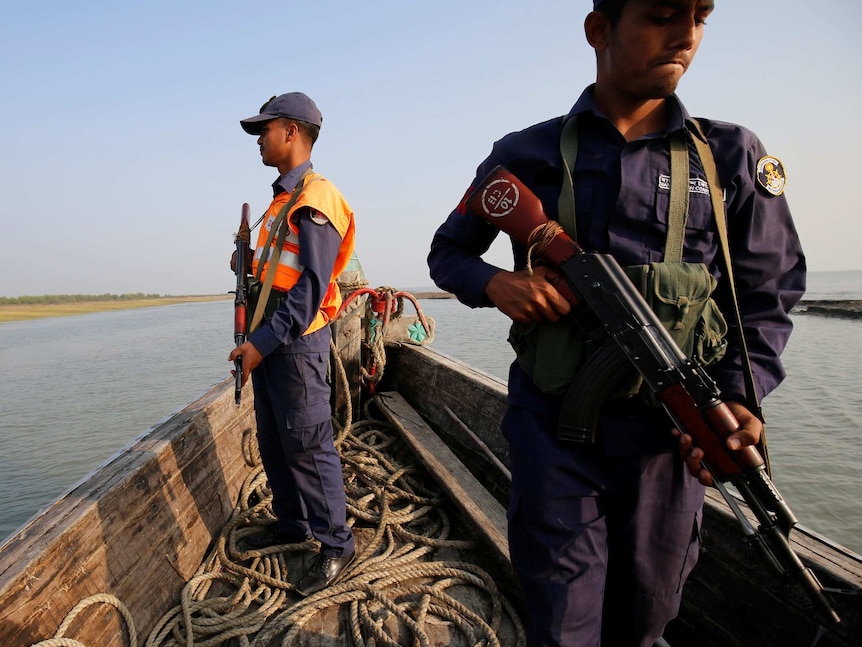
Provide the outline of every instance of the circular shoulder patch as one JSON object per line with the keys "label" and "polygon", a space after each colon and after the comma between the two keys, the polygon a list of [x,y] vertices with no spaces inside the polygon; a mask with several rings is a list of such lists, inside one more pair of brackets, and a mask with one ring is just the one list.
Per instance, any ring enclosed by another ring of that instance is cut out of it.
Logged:
{"label": "circular shoulder patch", "polygon": [[783,194],[786,182],[786,174],[782,163],[777,158],[770,156],[764,156],[758,161],[756,175],[758,184],[770,194],[776,196]]}
{"label": "circular shoulder patch", "polygon": [[310,217],[314,223],[319,225],[323,225],[329,222],[328,218],[323,214],[317,211],[312,209]]}

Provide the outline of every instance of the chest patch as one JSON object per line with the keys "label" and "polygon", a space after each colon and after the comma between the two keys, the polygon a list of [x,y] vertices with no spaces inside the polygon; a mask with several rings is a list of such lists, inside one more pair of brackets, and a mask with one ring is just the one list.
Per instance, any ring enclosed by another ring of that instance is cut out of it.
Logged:
{"label": "chest patch", "polygon": [[[704,179],[694,177],[689,179],[689,194],[697,194],[706,196],[710,196],[708,184]],[[670,191],[670,175],[660,174],[658,180],[658,189],[664,191]]]}

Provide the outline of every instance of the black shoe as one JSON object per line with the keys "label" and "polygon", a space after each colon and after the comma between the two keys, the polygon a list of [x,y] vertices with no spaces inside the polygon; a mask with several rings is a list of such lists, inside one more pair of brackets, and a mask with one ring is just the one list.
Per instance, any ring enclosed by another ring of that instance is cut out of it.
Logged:
{"label": "black shoe", "polygon": [[340,557],[334,557],[319,553],[314,559],[311,565],[296,587],[296,591],[303,596],[308,596],[325,588],[337,580],[339,576],[355,559],[355,550],[348,554],[344,554]]}
{"label": "black shoe", "polygon": [[279,531],[271,527],[261,534],[258,534],[247,537],[243,540],[246,546],[254,550],[258,550],[280,545],[299,544],[312,540],[310,536],[296,535]]}

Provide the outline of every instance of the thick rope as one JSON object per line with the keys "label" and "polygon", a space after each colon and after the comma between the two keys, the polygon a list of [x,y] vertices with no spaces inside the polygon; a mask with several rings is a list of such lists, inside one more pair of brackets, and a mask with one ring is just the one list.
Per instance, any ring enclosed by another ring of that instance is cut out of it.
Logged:
{"label": "thick rope", "polygon": [[[315,542],[249,550],[242,540],[275,521],[271,508],[271,496],[256,448],[243,447],[243,453],[252,469],[242,484],[235,509],[202,564],[181,591],[179,604],[164,615],[151,631],[144,647],[214,647],[232,640],[243,647],[293,644],[310,622],[336,622],[344,640],[358,646],[406,645],[421,646],[432,644],[430,636],[444,623],[456,644],[489,647],[500,645],[500,632],[515,638],[506,644],[525,645],[525,632],[518,615],[488,573],[473,564],[452,560],[453,552],[479,548],[471,541],[451,537],[452,525],[443,505],[447,501],[432,480],[411,463],[414,459],[389,423],[371,418],[373,400],[365,408],[364,419],[352,424],[350,408],[344,425],[335,420],[336,440],[342,459],[349,524],[368,528],[356,559],[336,583],[304,599],[295,592],[290,565],[298,569],[298,552],[307,554]],[[116,605],[130,630],[130,647],[137,647],[132,617],[115,598],[94,596],[75,607],[52,640],[32,647],[92,647],[62,636],[81,609],[98,601]],[[337,378],[344,385],[348,384],[344,369],[335,353]]]}
{"label": "thick rope", "polygon": [[541,256],[557,235],[564,232],[562,226],[557,222],[549,219],[548,221],[534,228],[528,237],[527,242],[527,264],[526,269],[531,277],[533,273],[532,260],[534,256]]}
{"label": "thick rope", "polygon": [[434,340],[434,333],[425,316],[420,305],[413,295],[388,286],[380,286],[375,290],[385,302],[384,311],[380,313],[374,313],[369,300],[368,307],[367,326],[374,326],[371,330],[366,332],[366,342],[370,356],[367,368],[361,365],[360,370],[364,384],[377,384],[384,376],[386,361],[385,347],[386,335],[390,323],[402,317],[404,312],[404,298],[408,299],[412,303],[417,314],[417,318],[422,326],[427,336],[421,343],[428,344]]}
{"label": "thick rope", "polygon": [[[349,432],[340,434],[349,515],[353,524],[374,525],[373,535],[339,582],[309,597],[300,599],[289,580],[284,558],[293,550],[307,550],[309,545],[275,547],[257,551],[243,550],[240,539],[256,532],[256,525],[273,521],[263,471],[253,471],[244,485],[240,502],[218,541],[214,552],[185,587],[180,607],[169,613],[147,642],[147,647],[189,646],[208,647],[239,636],[252,647],[268,645],[279,638],[283,646],[293,644],[309,622],[328,610],[336,609],[345,631],[356,645],[430,645],[427,628],[445,622],[469,645],[499,645],[498,632],[503,628],[517,636],[517,645],[525,641],[518,616],[487,573],[470,563],[433,560],[438,549],[468,549],[472,542],[450,538],[451,523],[440,506],[444,497],[414,468],[398,463],[398,438],[387,422],[368,420],[357,422]],[[474,590],[473,597],[484,600],[477,611],[462,603],[464,589]],[[392,626],[410,637],[408,644],[392,630]],[[231,590],[215,595],[212,590],[216,584]],[[255,503],[250,506],[243,505],[249,498]]]}
{"label": "thick rope", "polygon": [[65,633],[76,619],[86,608],[98,604],[105,604],[115,607],[122,617],[128,636],[130,647],[137,647],[137,636],[133,619],[130,612],[120,600],[110,594],[99,593],[82,600],[67,614],[55,633],[54,637],[34,644],[30,647],[88,647],[82,643],[71,638],[65,637]]}

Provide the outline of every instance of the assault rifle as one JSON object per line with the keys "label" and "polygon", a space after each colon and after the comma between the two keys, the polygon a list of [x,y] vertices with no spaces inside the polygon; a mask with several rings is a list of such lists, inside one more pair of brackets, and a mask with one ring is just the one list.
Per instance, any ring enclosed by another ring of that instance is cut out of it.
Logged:
{"label": "assault rifle", "polygon": [[[234,340],[237,347],[246,341],[247,331],[247,310],[248,290],[247,267],[250,255],[250,229],[249,222],[250,206],[245,202],[242,206],[240,227],[235,237],[236,251],[235,264],[236,284],[234,306]],[[242,376],[242,356],[238,356],[234,361],[235,365],[235,401],[238,406],[241,402]]]}
{"label": "assault rifle", "polygon": [[[704,452],[704,463],[714,477],[715,483],[742,526],[743,531],[770,564],[783,573],[790,573],[798,580],[821,615],[830,622],[840,622],[814,573],[802,563],[789,543],[789,533],[798,521],[767,475],[763,458],[754,446],[731,451],[724,441],[741,426],[729,408],[721,399],[717,386],[699,364],[685,356],[612,255],[587,252],[545,216],[540,200],[508,170],[498,166],[471,191],[465,201],[467,210],[489,222],[528,248],[534,244],[541,257],[561,272],[566,282],[554,285],[573,306],[575,316],[586,314],[597,321],[602,336],[607,339],[590,359],[585,373],[591,387],[576,384],[567,398],[557,435],[564,440],[586,442],[594,436],[599,410],[606,396],[615,388],[629,366],[633,366],[663,406],[678,429],[691,436],[695,445]],[[755,529],[723,483],[731,482],[751,509],[760,525]]]}

